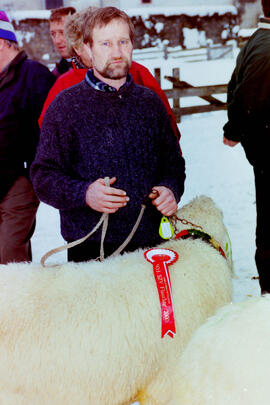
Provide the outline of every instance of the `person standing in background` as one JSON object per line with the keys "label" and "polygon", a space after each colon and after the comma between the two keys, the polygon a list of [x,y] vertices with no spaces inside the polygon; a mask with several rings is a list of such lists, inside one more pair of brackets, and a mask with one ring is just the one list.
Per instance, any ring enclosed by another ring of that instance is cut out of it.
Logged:
{"label": "person standing in background", "polygon": [[72,64],[68,53],[66,45],[66,41],[64,33],[65,22],[68,15],[74,14],[77,10],[73,7],[62,7],[55,9],[51,10],[51,14],[49,20],[49,25],[50,33],[54,46],[57,51],[61,56],[60,61],[56,65],[52,72],[57,78],[72,68]]}
{"label": "person standing in background", "polygon": [[11,262],[31,261],[32,257],[30,239],[34,230],[36,213],[39,203],[29,179],[29,169],[34,158],[39,138],[39,132],[38,119],[45,99],[55,80],[54,75],[43,65],[35,61],[29,60],[25,52],[20,50],[14,29],[5,12],[0,9],[0,264]]}
{"label": "person standing in background", "polygon": [[258,28],[242,48],[238,56],[235,68],[228,86],[227,100],[228,104],[228,121],[224,127],[224,135],[223,140],[224,144],[233,147],[240,142],[244,149],[249,163],[253,166],[255,179],[257,216],[255,260],[259,276],[259,281],[262,294],[270,292],[270,209],[270,194],[267,190],[270,178],[269,152],[270,148],[270,0],[262,0],[262,8],[265,16],[259,20]]}

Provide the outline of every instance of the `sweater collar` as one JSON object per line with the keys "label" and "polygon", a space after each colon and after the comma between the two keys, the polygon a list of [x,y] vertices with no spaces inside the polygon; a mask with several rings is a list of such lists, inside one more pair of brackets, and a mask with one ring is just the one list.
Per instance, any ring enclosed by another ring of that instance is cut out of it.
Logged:
{"label": "sweater collar", "polygon": [[1,75],[1,77],[4,72],[8,72],[11,68],[19,63],[23,60],[27,58],[25,51],[20,51],[15,57],[15,58],[11,60],[2,72]]}
{"label": "sweater collar", "polygon": [[26,55],[25,51],[20,51],[16,56],[6,67],[1,73],[0,76],[0,83],[1,87],[8,83],[8,82],[12,80],[15,74],[15,67],[18,65],[27,58],[27,53]]}
{"label": "sweater collar", "polygon": [[[85,80],[87,84],[96,90],[98,90],[104,92],[117,92],[117,89],[112,86],[111,86],[97,78],[94,74],[93,71],[93,69],[89,69],[87,73],[86,72]],[[128,86],[131,81],[131,75],[129,74],[128,73],[126,82],[121,86],[119,90],[124,88]]]}

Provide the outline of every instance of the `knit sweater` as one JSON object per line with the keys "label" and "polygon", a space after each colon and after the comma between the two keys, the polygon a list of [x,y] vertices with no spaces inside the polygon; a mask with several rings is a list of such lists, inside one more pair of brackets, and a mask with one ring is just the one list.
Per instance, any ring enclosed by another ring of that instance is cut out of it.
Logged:
{"label": "knit sweater", "polygon": [[[59,209],[60,213],[62,236],[68,241],[77,239],[87,234],[97,224],[101,214],[87,206],[85,200],[86,191],[89,185],[96,180],[108,176],[118,178],[113,187],[125,190],[130,199],[127,206],[110,215],[105,243],[121,244],[130,232],[138,216],[144,196],[149,194],[153,186],[162,185],[172,189],[178,202],[184,190],[185,167],[177,139],[173,134],[169,117],[161,100],[155,93],[148,89],[138,85],[131,79],[129,83],[121,87],[118,92],[105,93],[94,89],[84,81],[61,92],[51,104],[45,115],[41,133],[41,137],[35,160],[32,166],[31,176],[35,190],[40,200]],[[139,246],[149,246],[159,242],[158,229],[161,213],[150,203],[146,210],[140,225],[133,238],[132,243]],[[100,232],[96,232],[90,240],[100,242]]]}

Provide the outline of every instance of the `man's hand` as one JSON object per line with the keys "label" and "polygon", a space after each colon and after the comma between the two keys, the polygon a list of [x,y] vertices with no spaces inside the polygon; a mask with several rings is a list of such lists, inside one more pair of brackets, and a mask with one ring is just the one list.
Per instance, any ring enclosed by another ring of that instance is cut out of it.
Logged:
{"label": "man's hand", "polygon": [[[126,196],[126,192],[120,189],[118,189],[111,187],[105,185],[105,180],[101,178],[90,184],[86,192],[86,204],[93,209],[99,212],[108,213],[114,213],[120,208],[125,206],[129,200],[129,197]],[[114,177],[109,181],[111,186],[116,180],[116,177]]]}
{"label": "man's hand", "polygon": [[172,215],[177,211],[178,207],[175,197],[172,191],[166,187],[164,186],[155,186],[152,191],[149,195],[149,198],[153,200],[152,203],[164,216],[168,216]]}
{"label": "man's hand", "polygon": [[223,143],[228,146],[232,147],[236,146],[239,142],[237,142],[229,140],[224,136],[223,137]]}

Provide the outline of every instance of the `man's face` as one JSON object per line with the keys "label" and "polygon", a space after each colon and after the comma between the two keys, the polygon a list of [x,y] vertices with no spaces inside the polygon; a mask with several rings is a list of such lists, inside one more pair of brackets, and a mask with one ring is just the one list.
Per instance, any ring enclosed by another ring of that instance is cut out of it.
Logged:
{"label": "man's face", "polygon": [[91,57],[94,70],[97,77],[108,79],[117,80],[125,78],[131,65],[132,59],[132,53],[133,47],[130,39],[129,28],[128,24],[123,19],[114,19],[105,26],[101,27],[98,26],[93,29],[93,43],[91,49]]}
{"label": "man's face", "polygon": [[56,49],[62,57],[66,58],[69,56],[67,50],[66,43],[66,39],[64,34],[64,30],[65,22],[66,17],[64,16],[59,20],[50,22],[50,32],[53,43]]}

